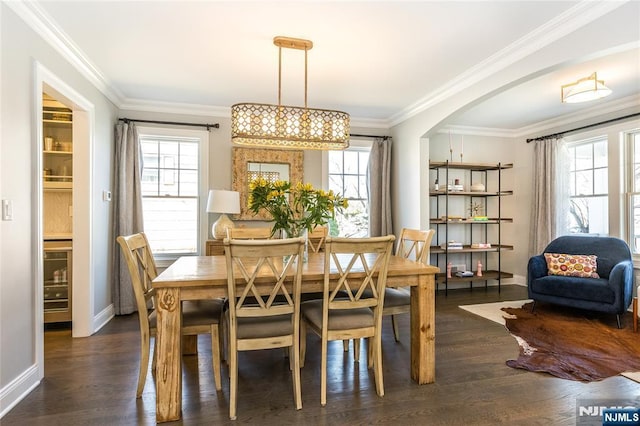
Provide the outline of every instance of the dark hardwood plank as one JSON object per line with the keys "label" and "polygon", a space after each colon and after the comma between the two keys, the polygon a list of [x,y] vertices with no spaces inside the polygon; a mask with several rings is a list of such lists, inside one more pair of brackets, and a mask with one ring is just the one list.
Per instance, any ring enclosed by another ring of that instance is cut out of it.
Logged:
{"label": "dark hardwood plank", "polygon": [[[500,293],[494,287],[455,290],[439,291],[436,298],[436,383],[420,386],[411,381],[409,369],[410,356],[408,315],[400,315],[401,341],[395,344],[389,318],[385,318],[383,344],[385,395],[382,399],[376,395],[373,373],[366,369],[366,344],[361,345],[360,364],[353,363],[353,349],[345,353],[340,342],[330,343],[327,407],[320,407],[319,339],[309,334],[307,358],[302,374],[303,410],[294,410],[290,370],[281,350],[240,353],[238,420],[232,423],[228,418],[228,383],[223,383],[222,393],[216,393],[212,375],[209,336],[201,336],[198,343],[199,355],[183,357],[183,420],[177,424],[342,425],[377,424],[484,425],[507,424],[574,425],[576,420],[576,400],[584,398],[626,398],[640,395],[640,384],[619,376],[589,384],[568,381],[545,375],[510,369],[504,362],[518,354],[517,344],[504,327],[459,309],[457,305],[521,299],[526,298],[526,287],[505,285]],[[139,355],[138,321],[135,315],[116,318],[91,338],[73,339],[67,330],[46,331],[45,336],[45,379],[38,387],[1,420],[1,425],[155,425],[155,393],[153,379],[149,373],[143,397],[136,401],[135,393]],[[228,373],[223,365],[223,378]]]}

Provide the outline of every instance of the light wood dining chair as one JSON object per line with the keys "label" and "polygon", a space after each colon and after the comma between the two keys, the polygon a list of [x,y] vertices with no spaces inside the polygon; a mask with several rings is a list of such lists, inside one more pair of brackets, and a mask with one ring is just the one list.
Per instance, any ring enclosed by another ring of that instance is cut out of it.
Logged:
{"label": "light wood dining chair", "polygon": [[[141,343],[140,364],[136,397],[140,399],[145,385],[150,355],[150,337],[156,335],[156,318],[155,305],[156,290],[150,285],[157,274],[157,268],[145,233],[138,233],[133,235],[116,237],[120,246],[130,274],[137,306],[140,328]],[[222,314],[223,300],[212,300],[182,301],[182,335],[196,336],[200,334],[211,334],[212,362],[216,389],[221,390],[220,354],[221,336],[219,326]],[[152,372],[155,372],[156,356],[154,345]]]}
{"label": "light wood dining chair", "polygon": [[227,228],[227,234],[228,238],[233,239],[251,240],[256,239],[267,239],[271,238],[271,228],[265,227],[257,227],[255,228]]}
{"label": "light wood dining chair", "polygon": [[324,249],[325,240],[328,234],[328,226],[316,226],[312,231],[308,233],[307,237],[308,243],[308,248],[310,252],[317,253]]}
{"label": "light wood dining chair", "polygon": [[[398,241],[395,255],[401,257],[422,263],[428,262],[430,255],[430,248],[431,242],[435,233],[434,229],[422,230],[403,228]],[[383,316],[391,315],[391,318],[395,341],[399,342],[399,334],[398,327],[395,316],[401,314],[410,312],[410,294],[406,289],[392,288],[387,288],[385,292],[385,303],[383,311]]]}
{"label": "light wood dining chair", "polygon": [[[384,396],[382,366],[381,337],[382,310],[384,306],[384,298],[388,265],[395,237],[390,235],[385,237],[353,239],[349,238],[326,238],[325,249],[323,299],[304,302],[301,307],[301,362],[303,366],[306,349],[306,330],[310,329],[321,337],[321,406],[326,405],[327,380],[327,357],[328,341],[369,338],[368,366],[374,370],[377,395]],[[370,297],[363,295],[367,289],[371,292]],[[337,285],[331,285],[337,278]]]}
{"label": "light wood dining chair", "polygon": [[245,351],[278,348],[288,348],[296,409],[302,409],[299,350],[300,334],[300,299],[304,244],[304,238],[293,238],[289,239],[257,240],[224,240],[228,282],[229,306],[225,314],[228,331],[229,352],[230,390],[229,415],[231,420],[236,419],[237,411],[238,351]]}

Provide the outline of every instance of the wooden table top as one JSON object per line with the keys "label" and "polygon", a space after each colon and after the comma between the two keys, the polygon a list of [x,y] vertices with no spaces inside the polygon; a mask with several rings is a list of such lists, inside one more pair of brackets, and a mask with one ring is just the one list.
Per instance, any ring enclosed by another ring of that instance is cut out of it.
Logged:
{"label": "wooden table top", "polygon": [[[226,261],[225,256],[182,256],[160,274],[153,282],[153,288],[217,286],[223,286],[227,285]],[[387,273],[388,279],[420,275],[434,274],[439,272],[439,268],[431,265],[426,265],[395,256],[391,256]],[[322,280],[324,276],[324,253],[309,253],[308,260],[303,266],[303,281],[315,281]],[[406,285],[416,285],[413,281],[408,281]]]}

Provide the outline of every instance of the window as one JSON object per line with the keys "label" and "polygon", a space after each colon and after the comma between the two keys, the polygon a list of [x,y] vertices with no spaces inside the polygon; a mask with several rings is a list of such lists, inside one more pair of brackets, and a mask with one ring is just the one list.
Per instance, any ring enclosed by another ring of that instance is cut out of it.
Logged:
{"label": "window", "polygon": [[583,233],[608,235],[609,231],[608,208],[608,164],[607,141],[604,137],[592,140],[573,143],[568,146],[570,165],[569,173],[570,185],[570,202],[568,214],[569,233]]}
{"label": "window", "polygon": [[629,149],[628,151],[630,160],[630,164],[627,182],[627,191],[629,199],[630,211],[629,225],[630,231],[629,244],[631,249],[634,254],[640,254],[640,132],[635,132],[627,135]]}
{"label": "window", "polygon": [[369,205],[367,185],[367,167],[369,159],[370,147],[352,146],[344,151],[328,151],[328,188],[342,195],[349,200],[349,207],[341,214],[336,215],[336,226],[330,226],[332,234],[347,237],[367,237],[369,233]]}
{"label": "window", "polygon": [[203,208],[200,202],[206,189],[206,136],[206,132],[180,131],[154,129],[139,129],[139,138],[143,157],[142,186],[144,229],[150,242],[154,255],[161,257],[172,257],[185,254],[197,254],[201,239],[206,237],[206,231],[201,232],[201,220]]}

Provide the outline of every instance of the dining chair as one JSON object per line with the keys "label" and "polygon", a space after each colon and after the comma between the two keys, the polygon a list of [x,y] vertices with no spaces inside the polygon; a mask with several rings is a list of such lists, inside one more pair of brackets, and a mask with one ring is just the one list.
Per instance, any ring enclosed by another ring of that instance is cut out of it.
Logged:
{"label": "dining chair", "polygon": [[[436,230],[430,229],[426,231],[406,228],[403,228],[400,235],[396,249],[396,255],[400,257],[424,263],[429,260],[430,250],[430,245]],[[396,319],[396,315],[410,312],[410,293],[404,289],[387,287],[385,290],[385,301],[382,313],[383,317],[390,315],[394,334],[395,341],[399,343],[399,332]],[[354,359],[358,362],[360,351],[360,341],[356,338],[353,342],[354,350]],[[345,353],[349,347],[349,343],[346,339],[343,344]],[[367,290],[364,295],[370,296],[371,292]]]}
{"label": "dining chair", "polygon": [[299,354],[300,330],[300,298],[304,243],[304,238],[292,238],[290,239],[256,240],[240,240],[224,239],[227,273],[229,305],[225,315],[229,335],[228,339],[230,383],[229,417],[233,420],[237,415],[238,352],[277,348],[288,348],[290,368],[292,372],[295,408],[302,409]]}
{"label": "dining chair", "polygon": [[267,239],[271,238],[271,228],[265,227],[258,227],[254,228],[227,228],[227,234],[228,238],[237,240],[240,239],[246,240],[259,239]]}
{"label": "dining chair", "polygon": [[308,247],[310,252],[317,253],[324,249],[324,245],[326,238],[328,234],[328,226],[316,226],[312,231],[308,233],[307,237],[308,243]]}
{"label": "dining chair", "polygon": [[[383,237],[363,238],[327,238],[325,244],[323,299],[304,302],[301,306],[301,365],[304,365],[307,328],[321,337],[321,405],[326,406],[327,378],[327,357],[328,341],[368,338],[368,367],[374,370],[377,395],[384,396],[382,367],[381,336],[381,324],[388,265],[395,237],[391,235]],[[365,290],[371,291],[370,297],[364,296]]]}
{"label": "dining chair", "polygon": [[[131,235],[116,237],[120,246],[129,271],[134,292],[139,319],[141,342],[140,365],[136,397],[140,399],[145,385],[150,353],[150,337],[157,335],[155,306],[156,291],[151,285],[153,280],[157,275],[157,268],[146,236],[143,232]],[[219,300],[210,300],[182,301],[182,335],[188,335],[211,334],[212,362],[216,389],[221,390],[220,354],[221,336],[219,326],[222,313],[223,301]],[[156,354],[154,345],[152,372],[155,372]]]}
{"label": "dining chair", "polygon": [[[428,262],[430,255],[430,248],[431,242],[435,233],[434,229],[422,230],[403,228],[398,241],[396,251],[396,256],[422,263]],[[394,288],[387,288],[385,292],[385,303],[382,315],[385,316],[391,315],[391,318],[395,341],[399,342],[399,332],[396,319],[396,315],[410,312],[410,294],[406,289]]]}

